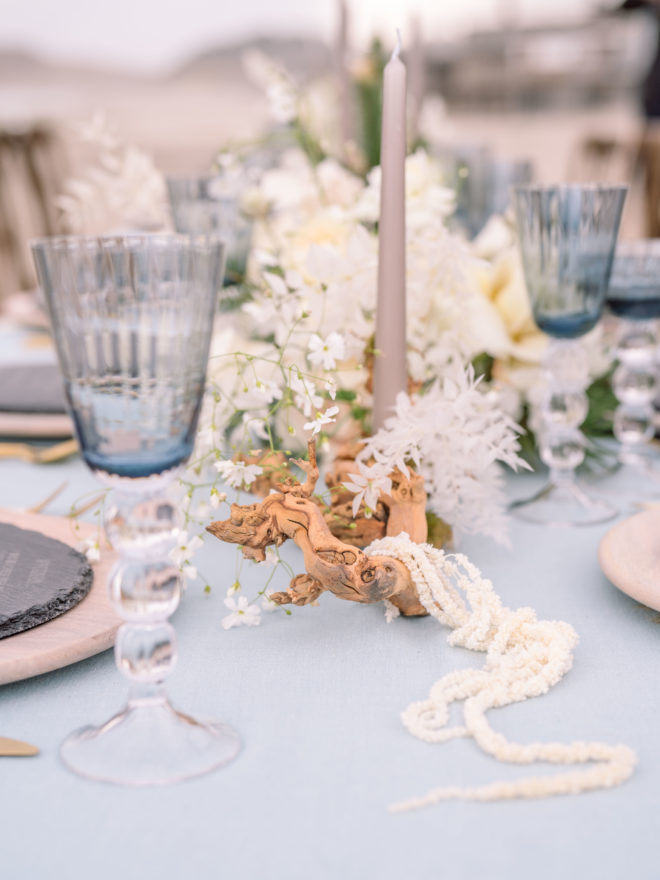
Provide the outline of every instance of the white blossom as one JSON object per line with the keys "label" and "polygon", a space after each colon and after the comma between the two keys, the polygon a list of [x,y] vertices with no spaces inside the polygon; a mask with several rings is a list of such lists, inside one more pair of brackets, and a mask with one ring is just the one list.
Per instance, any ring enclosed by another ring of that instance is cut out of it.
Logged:
{"label": "white blossom", "polygon": [[342,335],[336,332],[332,332],[324,339],[314,332],[310,338],[308,346],[308,358],[311,364],[321,364],[325,370],[331,370],[336,367],[337,361],[341,361],[345,355],[345,343]]}
{"label": "white blossom", "polygon": [[214,462],[215,468],[220,474],[225,482],[236,489],[247,488],[253,483],[257,476],[263,474],[263,467],[256,465],[247,463],[242,461],[224,460]]}
{"label": "white blossom", "polygon": [[85,555],[89,563],[94,564],[100,560],[100,550],[98,537],[97,538],[91,536],[78,543],[77,550]]}
{"label": "white blossom", "polygon": [[262,599],[261,606],[262,610],[268,612],[272,612],[278,609],[279,605],[270,598],[272,594],[276,591],[268,587],[264,592]]}
{"label": "white blossom", "polygon": [[226,631],[232,627],[241,625],[252,626],[260,625],[261,608],[255,604],[250,604],[246,597],[241,596],[237,598],[229,597],[225,598],[224,603],[231,613],[222,618],[221,625]]}
{"label": "white blossom", "polygon": [[273,547],[267,547],[265,553],[265,559],[257,563],[258,565],[263,566],[277,566],[279,562],[279,558],[276,551]]}
{"label": "white blossom", "polygon": [[184,532],[179,535],[176,546],[170,550],[168,557],[173,563],[183,574],[186,579],[191,580],[195,580],[198,575],[197,568],[189,562],[194,555],[203,545],[203,539],[199,536],[190,536]]}
{"label": "white blossom", "polygon": [[314,420],[304,424],[304,430],[311,430],[313,435],[318,434],[325,425],[333,423],[339,410],[337,406],[329,407],[325,412],[318,411]]}
{"label": "white blossom", "polygon": [[349,474],[350,480],[343,483],[344,487],[355,494],[352,504],[352,511],[353,517],[357,516],[360,506],[363,501],[367,509],[367,517],[376,509],[380,492],[390,494],[392,487],[392,483],[387,466],[379,462],[369,466],[362,461],[356,461],[359,473],[355,474]]}
{"label": "white blossom", "polygon": [[168,222],[167,198],[164,177],[157,169],[151,157],[144,151],[134,146],[122,144],[108,126],[103,116],[97,113],[91,121],[78,129],[80,138],[98,148],[98,155],[94,164],[82,169],[78,177],[66,179],[63,192],[55,199],[56,206],[61,210],[66,227],[73,233],[97,235],[140,230],[152,231],[165,228]]}
{"label": "white blossom", "polygon": [[317,393],[315,383],[309,379],[305,378],[297,369],[293,368],[290,371],[289,384],[294,398],[294,402],[297,408],[307,417],[311,416],[313,410],[317,410],[323,405],[323,398]]}
{"label": "white blossom", "polygon": [[469,533],[484,533],[506,544],[506,501],[499,461],[515,469],[528,466],[520,459],[516,423],[500,408],[497,394],[483,392],[471,366],[464,368],[457,365],[443,382],[438,382],[423,396],[413,401],[402,392],[398,395],[394,414],[379,432],[367,441],[359,456],[364,461],[371,457],[388,471],[398,467],[406,473],[406,462],[412,461],[424,479],[431,510],[451,525],[457,538]]}
{"label": "white blossom", "polygon": [[219,492],[216,487],[212,487],[210,494],[209,501],[211,508],[218,509],[223,502],[227,500],[227,494],[224,492]]}

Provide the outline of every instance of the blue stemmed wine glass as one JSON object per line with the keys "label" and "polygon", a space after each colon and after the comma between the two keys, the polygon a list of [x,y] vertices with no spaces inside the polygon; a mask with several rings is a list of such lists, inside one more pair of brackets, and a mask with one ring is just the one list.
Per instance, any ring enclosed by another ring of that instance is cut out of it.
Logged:
{"label": "blue stemmed wine glass", "polygon": [[164,496],[165,488],[191,455],[202,400],[213,319],[223,270],[224,244],[207,236],[147,235],[99,238],[78,236],[45,238],[31,243],[37,272],[46,301],[69,406],[83,458],[100,481],[114,490],[106,507],[105,527],[109,540],[121,556],[110,575],[108,586],[114,607],[123,621],[115,642],[116,663],[131,685],[125,708],[100,727],[85,727],[68,736],[60,751],[66,766],[85,777],[125,784],[165,783],[200,775],[230,761],[240,749],[237,733],[223,724],[201,722],[174,709],[168,700],[163,686],[176,661],[175,634],[168,619],[178,605],[182,587],[181,575],[167,557],[180,532],[176,506]]}
{"label": "blue stemmed wine glass", "polygon": [[510,507],[517,516],[534,522],[570,525],[587,525],[608,520],[616,515],[616,509],[605,500],[593,497],[576,477],[575,471],[585,457],[585,438],[580,427],[587,415],[588,403],[585,391],[588,381],[587,353],[579,340],[601,320],[627,187],[591,184],[552,186],[518,186],[513,191],[520,246],[527,289],[535,322],[550,338],[544,361],[545,386],[539,415],[541,424],[539,442],[541,460],[550,468],[549,482],[532,498],[517,501]]}
{"label": "blue stemmed wine glass", "polygon": [[649,442],[655,433],[653,404],[658,388],[656,356],[658,348],[657,321],[660,316],[660,238],[620,242],[616,251],[607,298],[608,309],[619,318],[618,337],[616,352],[618,364],[613,377],[613,388],[619,403],[614,415],[613,426],[614,435],[619,442],[619,458],[622,463],[635,466],[652,475],[660,474],[651,462]]}

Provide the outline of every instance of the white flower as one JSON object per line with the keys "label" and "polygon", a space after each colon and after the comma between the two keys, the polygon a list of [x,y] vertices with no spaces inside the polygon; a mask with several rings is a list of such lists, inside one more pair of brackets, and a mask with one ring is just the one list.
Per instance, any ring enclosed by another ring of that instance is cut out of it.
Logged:
{"label": "white flower", "polygon": [[265,590],[262,599],[261,606],[264,611],[268,612],[272,612],[278,609],[279,606],[273,601],[270,597],[275,590],[269,588]]}
{"label": "white flower", "polygon": [[210,506],[214,509],[218,509],[223,502],[227,500],[227,494],[223,492],[219,492],[215,487],[211,489],[210,496]]}
{"label": "white flower", "polygon": [[271,113],[276,122],[283,124],[291,122],[297,117],[297,111],[298,95],[293,81],[285,68],[266,54],[257,49],[250,49],[243,53],[242,60],[244,71],[254,83],[264,89],[269,100]]}
{"label": "white flower", "polygon": [[350,473],[351,481],[344,482],[343,486],[352,492],[356,493],[352,504],[352,513],[355,518],[363,500],[367,509],[368,517],[376,508],[379,496],[381,492],[389,494],[392,488],[392,482],[385,465],[377,463],[369,467],[361,461],[356,461],[360,473],[356,474]]}
{"label": "white flower", "polygon": [[187,580],[194,580],[198,577],[198,572],[196,567],[190,563],[190,559],[203,545],[203,539],[199,536],[188,537],[185,531],[179,538],[177,545],[169,552],[168,557],[173,563],[182,573]]}
{"label": "white flower", "polygon": [[324,425],[332,423],[335,421],[335,417],[339,411],[339,407],[333,406],[326,410],[325,413],[318,411],[314,420],[304,424],[304,430],[311,430],[314,436],[319,433]]}
{"label": "white flower", "polygon": [[257,565],[264,566],[277,566],[279,562],[279,558],[276,552],[273,547],[267,547],[265,553],[265,559],[257,563]]}
{"label": "white flower", "polygon": [[254,626],[259,625],[260,621],[261,609],[255,604],[250,605],[246,597],[242,596],[238,598],[227,597],[224,601],[225,606],[230,609],[231,613],[225,616],[220,623],[225,630],[241,625]]}
{"label": "white flower", "polygon": [[64,192],[54,200],[64,216],[67,225],[73,232],[89,234],[106,234],[119,231],[154,230],[167,226],[166,188],[164,179],[148,154],[138,148],[120,143],[106,126],[102,117],[96,116],[91,122],[79,129],[81,138],[96,145],[100,151],[96,163],[83,169],[79,177],[65,180]]}
{"label": "white flower", "polygon": [[316,387],[312,381],[302,376],[297,369],[293,368],[290,371],[289,385],[294,397],[294,402],[296,406],[306,417],[310,417],[314,409],[318,410],[321,406],[323,402],[323,398],[316,392]]}
{"label": "white flower", "polygon": [[92,564],[100,560],[99,540],[90,536],[77,545],[77,550],[85,555],[88,561]]}
{"label": "white flower", "polygon": [[314,333],[309,340],[308,349],[308,358],[311,364],[322,364],[325,370],[333,370],[336,366],[336,362],[342,360],[345,355],[345,344],[343,336],[336,332],[332,332],[323,340],[318,334]]}
{"label": "white flower", "polygon": [[391,623],[395,619],[400,616],[400,609],[396,606],[390,601],[386,599],[383,602],[384,606],[386,623]]}
{"label": "white flower", "polygon": [[466,534],[484,533],[503,543],[507,542],[505,509],[506,505],[502,475],[497,463],[502,461],[514,469],[527,466],[518,456],[517,425],[500,407],[497,393],[483,392],[471,366],[455,365],[443,382],[437,383],[424,395],[413,402],[404,393],[397,396],[395,415],[387,419],[384,428],[366,442],[359,459],[373,458],[390,472],[396,465],[406,473],[406,460],[415,462],[418,472],[424,477],[430,509],[452,526],[457,539]]}
{"label": "white flower", "polygon": [[105,150],[111,150],[117,148],[118,142],[115,132],[112,130],[104,113],[100,112],[96,112],[90,120],[80,123],[77,127],[77,131],[82,141],[99,147]]}
{"label": "white flower", "polygon": [[274,379],[266,378],[260,378],[253,375],[245,377],[241,388],[234,396],[234,404],[237,409],[246,410],[259,409],[269,405],[274,401],[280,399],[282,395],[282,391],[278,384]]}
{"label": "white flower", "polygon": [[214,463],[214,466],[228,484],[233,487],[239,489],[243,488],[247,489],[264,470],[261,466],[250,464],[241,461],[221,460]]}

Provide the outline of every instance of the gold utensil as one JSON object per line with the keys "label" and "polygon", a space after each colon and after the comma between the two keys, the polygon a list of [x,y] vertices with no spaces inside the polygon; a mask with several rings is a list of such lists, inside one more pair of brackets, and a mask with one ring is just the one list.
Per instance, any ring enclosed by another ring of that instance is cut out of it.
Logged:
{"label": "gold utensil", "polygon": [[15,756],[19,757],[26,756],[33,756],[39,754],[39,749],[35,746],[25,742],[18,740],[4,737],[0,737],[0,756]]}
{"label": "gold utensil", "polygon": [[17,458],[30,463],[46,464],[62,460],[76,453],[79,448],[74,438],[45,447],[23,443],[0,443],[0,458]]}
{"label": "gold utensil", "polygon": [[31,513],[40,513],[68,486],[68,482],[64,481],[44,499],[40,502],[26,509],[26,512]]}

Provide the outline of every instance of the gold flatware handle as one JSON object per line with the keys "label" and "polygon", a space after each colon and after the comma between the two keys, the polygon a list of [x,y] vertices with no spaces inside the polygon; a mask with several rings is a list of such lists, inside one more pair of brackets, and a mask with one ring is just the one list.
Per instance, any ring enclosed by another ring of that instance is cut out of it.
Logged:
{"label": "gold flatware handle", "polygon": [[25,443],[18,443],[12,442],[0,444],[0,458],[18,458],[31,463],[38,463],[43,464],[50,463],[64,459],[77,452],[78,446],[75,439],[70,439],[47,447],[35,446]]}
{"label": "gold flatware handle", "polygon": [[0,737],[0,756],[33,756],[39,754],[39,749],[35,746],[25,742],[18,740],[4,737]]}

